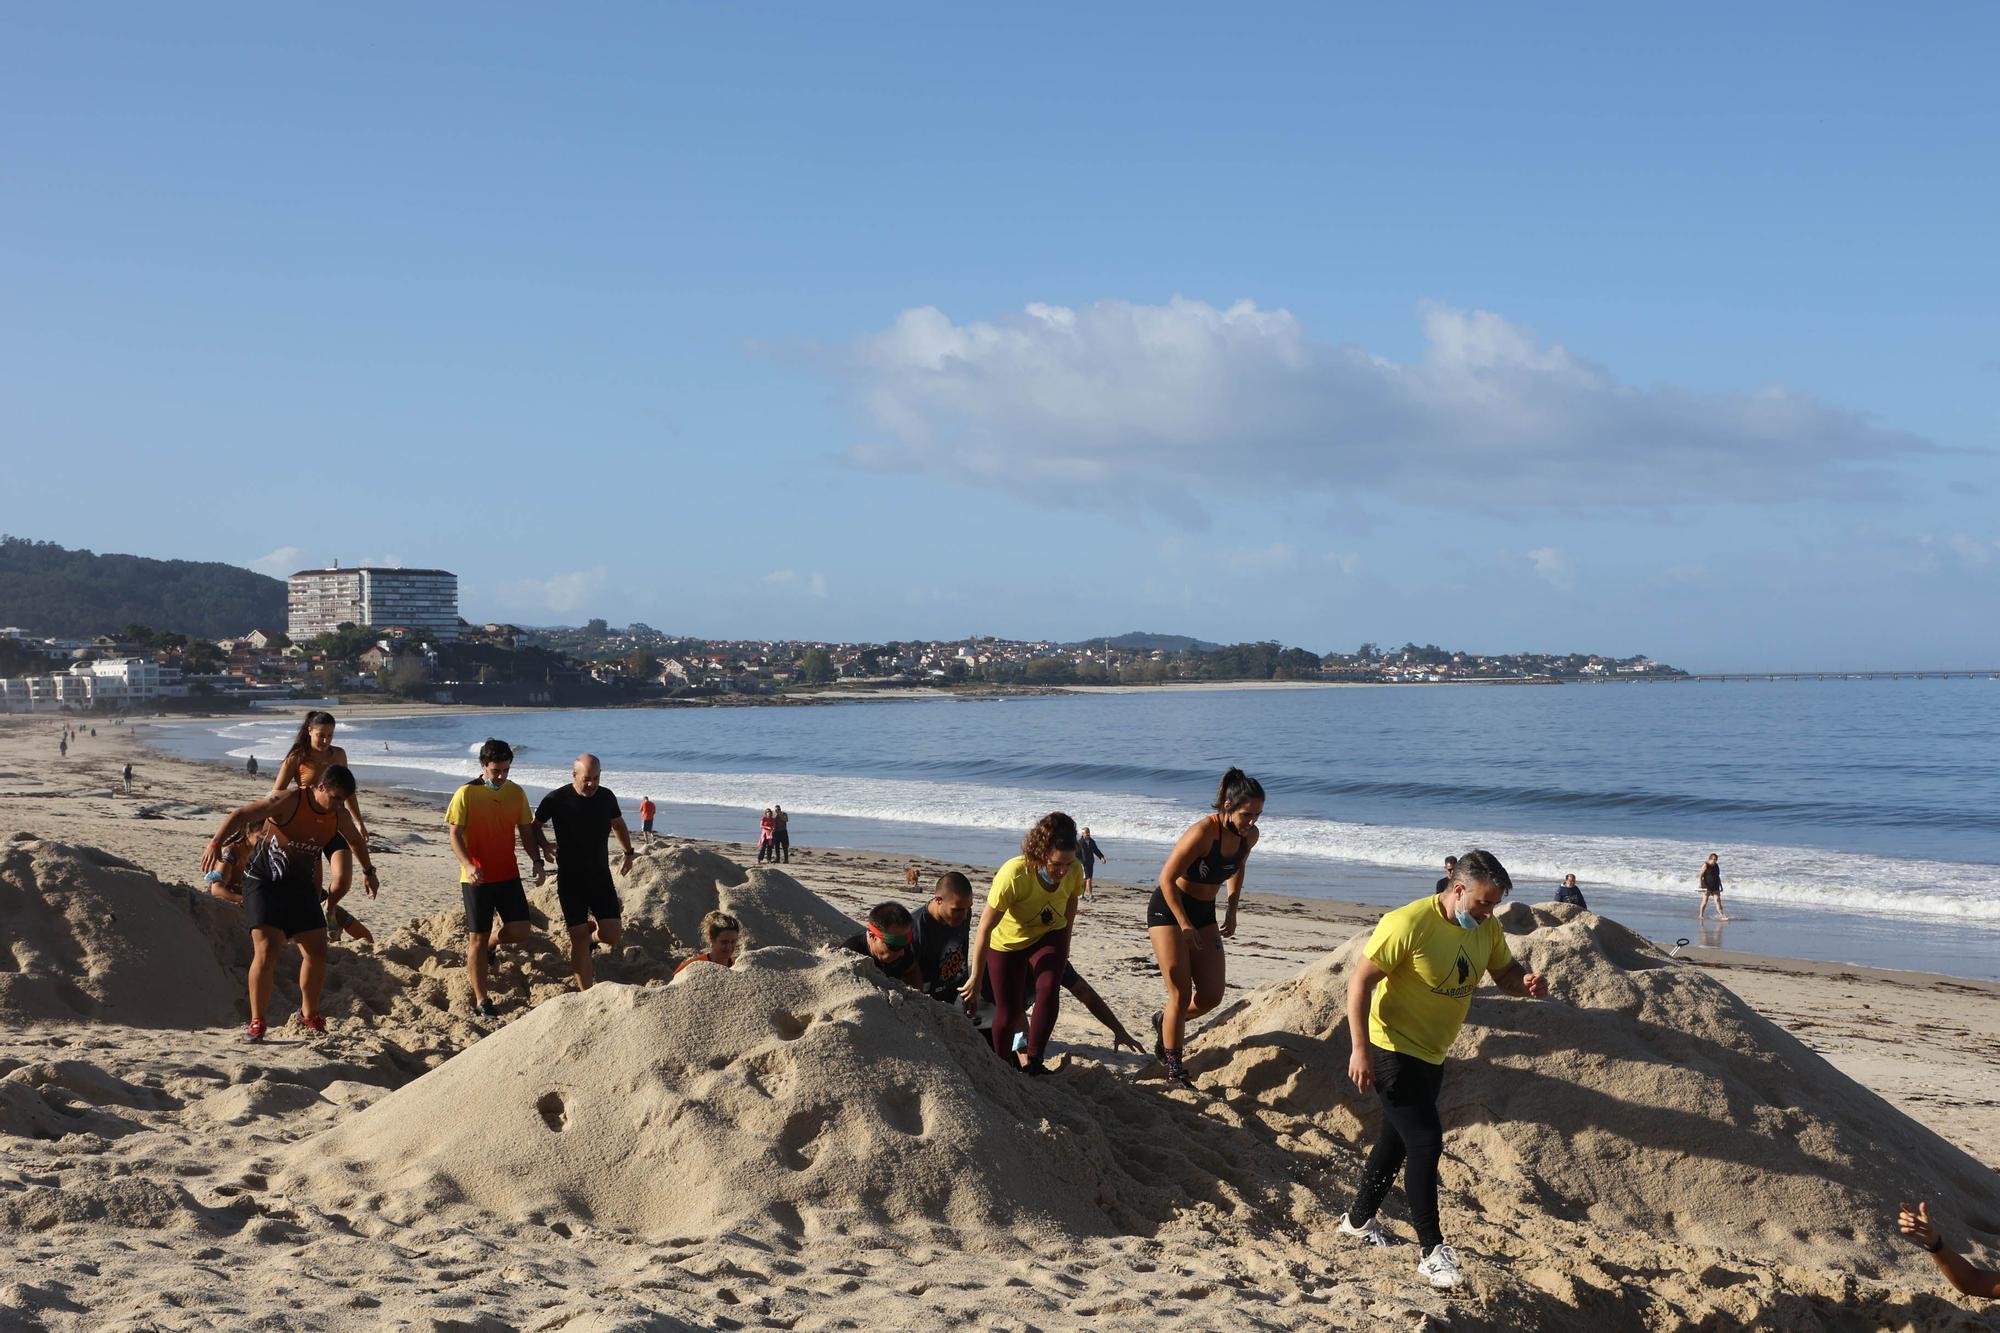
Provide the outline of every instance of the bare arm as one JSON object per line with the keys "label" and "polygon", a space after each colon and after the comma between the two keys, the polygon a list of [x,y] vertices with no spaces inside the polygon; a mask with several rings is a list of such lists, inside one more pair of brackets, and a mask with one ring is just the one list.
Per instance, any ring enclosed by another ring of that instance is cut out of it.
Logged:
{"label": "bare arm", "polygon": [[1357,1090],[1365,1094],[1374,1088],[1374,1061],[1368,1033],[1370,1006],[1374,989],[1388,974],[1371,959],[1363,956],[1357,962],[1348,984],[1347,1009],[1351,1049],[1349,1075]]}
{"label": "bare arm", "polygon": [[1927,1203],[1919,1203],[1914,1209],[1907,1203],[1902,1203],[1899,1218],[1900,1230],[1927,1250],[1949,1283],[1962,1294],[1987,1298],[2000,1297],[2000,1273],[1978,1268],[1942,1242],[1942,1238],[1929,1218]]}
{"label": "bare arm", "polygon": [[635,857],[635,851],[622,816],[612,821],[611,828],[622,850],[623,862],[620,868],[620,874],[629,876]]}
{"label": "bare arm", "polygon": [[960,996],[969,1012],[977,1008],[985,956],[991,935],[1001,915],[1001,910],[988,904],[984,907],[978,927],[973,933],[966,980],[960,989]]}
{"label": "bare arm", "polygon": [[1135,1050],[1143,1049],[1125,1028],[1115,1013],[1089,983],[1078,976],[1075,983],[1067,988],[1113,1036],[1115,1046],[1126,1045]]}
{"label": "bare arm", "polygon": [[1505,993],[1518,998],[1546,999],[1548,991],[1546,979],[1539,974],[1527,973],[1522,963],[1517,959],[1492,974],[1495,984]]}
{"label": "bare arm", "polygon": [[293,794],[279,793],[241,807],[227,815],[202,853],[201,868],[204,873],[215,868],[221,847],[239,829],[252,827],[283,807]]}
{"label": "bare arm", "polygon": [[1253,827],[1246,836],[1237,871],[1228,883],[1225,918],[1220,927],[1220,934],[1225,938],[1233,938],[1236,926],[1236,914],[1246,877],[1248,856],[1257,843],[1259,831]]}
{"label": "bare arm", "polygon": [[362,867],[365,891],[370,898],[375,897],[379,890],[378,875],[368,851],[365,833],[360,829],[358,820],[352,817],[346,805],[336,807],[336,818],[339,831],[346,840],[351,853]]}
{"label": "bare arm", "polygon": [[297,752],[286,754],[272,783],[271,794],[275,796],[281,793],[296,780],[298,774],[299,758]]}
{"label": "bare arm", "polygon": [[465,876],[465,882],[474,885],[482,884],[483,879],[479,870],[471,856],[463,825],[457,824],[448,824],[450,843]]}
{"label": "bare arm", "polygon": [[1205,820],[1193,825],[1183,833],[1162,865],[1158,882],[1164,900],[1183,932],[1191,936],[1193,928],[1187,916],[1177,882],[1189,867],[1199,856],[1206,842],[1207,824]]}

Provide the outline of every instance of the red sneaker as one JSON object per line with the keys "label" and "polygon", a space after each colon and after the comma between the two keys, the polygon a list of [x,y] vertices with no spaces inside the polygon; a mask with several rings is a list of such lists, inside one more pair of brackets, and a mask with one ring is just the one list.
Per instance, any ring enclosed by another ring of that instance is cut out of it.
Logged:
{"label": "red sneaker", "polygon": [[324,1034],[327,1030],[327,1023],[324,1015],[317,1014],[309,1016],[301,1014],[299,1020],[302,1025],[313,1032]]}
{"label": "red sneaker", "polygon": [[250,1043],[260,1043],[264,1041],[266,1033],[266,1021],[259,1019],[249,1023],[244,1040]]}

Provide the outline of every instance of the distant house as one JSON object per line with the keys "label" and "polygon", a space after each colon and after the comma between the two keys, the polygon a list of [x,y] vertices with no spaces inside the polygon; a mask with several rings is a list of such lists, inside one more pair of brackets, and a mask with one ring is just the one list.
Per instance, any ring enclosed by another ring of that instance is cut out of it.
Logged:
{"label": "distant house", "polygon": [[360,654],[357,660],[364,670],[378,675],[394,665],[395,658],[393,653],[378,645]]}
{"label": "distant house", "polygon": [[267,650],[275,643],[278,636],[275,631],[266,631],[260,628],[253,628],[250,632],[242,636],[239,642],[259,651]]}

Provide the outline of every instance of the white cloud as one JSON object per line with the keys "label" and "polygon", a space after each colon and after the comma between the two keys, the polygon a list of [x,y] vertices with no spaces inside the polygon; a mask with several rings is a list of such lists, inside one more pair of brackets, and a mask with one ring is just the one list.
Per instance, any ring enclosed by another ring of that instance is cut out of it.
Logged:
{"label": "white cloud", "polygon": [[1233,550],[1225,553],[1224,560],[1233,569],[1239,571],[1279,570],[1293,567],[1297,560],[1296,551],[1290,544],[1279,542],[1265,547]]}
{"label": "white cloud", "polygon": [[1558,589],[1570,589],[1574,583],[1574,574],[1568,558],[1558,549],[1551,547],[1541,547],[1526,551],[1526,557],[1533,567],[1536,575]]}
{"label": "white cloud", "polygon": [[305,550],[296,546],[282,546],[247,563],[248,568],[276,578],[284,578],[306,566]]}
{"label": "white cloud", "polygon": [[1327,553],[1324,557],[1324,561],[1344,575],[1351,576],[1357,573],[1361,566],[1361,557],[1355,553]]}
{"label": "white cloud", "polygon": [[607,581],[607,568],[600,566],[591,569],[557,574],[543,579],[524,579],[505,584],[501,590],[502,598],[510,605],[521,608],[565,614],[592,609]]}
{"label": "white cloud", "polygon": [[827,594],[827,583],[823,574],[816,572],[803,576],[793,569],[782,569],[763,575],[759,581],[769,586],[788,588],[800,588],[815,598],[824,598]]}
{"label": "white cloud", "polygon": [[843,365],[879,435],[853,452],[856,462],[880,468],[929,471],[1046,496],[1077,487],[1183,505],[1187,490],[1219,487],[1351,497],[1364,492],[1439,504],[1572,505],[1788,500],[1805,496],[1883,494],[1882,466],[1934,446],[1856,413],[1777,387],[1730,393],[1638,387],[1493,313],[1427,305],[1420,310],[1427,350],[1408,364],[1311,337],[1293,314],[1243,301],[1225,309],[1179,297],[1162,306],[1105,300],[1077,309],[1031,305],[1017,316],[958,325],[936,308],[913,308],[849,348]]}
{"label": "white cloud", "polygon": [[1948,545],[1967,568],[1984,569],[2000,557],[2000,541],[1986,541],[1963,534],[1957,534],[1948,539]]}

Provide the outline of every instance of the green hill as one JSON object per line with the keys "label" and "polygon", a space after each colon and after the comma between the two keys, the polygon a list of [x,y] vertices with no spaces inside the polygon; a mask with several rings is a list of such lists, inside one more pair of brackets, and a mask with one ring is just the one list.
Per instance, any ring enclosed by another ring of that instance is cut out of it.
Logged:
{"label": "green hill", "polygon": [[156,559],[122,554],[101,555],[11,536],[0,536],[0,624],[54,637],[83,637],[114,633],[132,623],[209,640],[258,628],[283,630],[288,615],[285,582],[224,563]]}
{"label": "green hill", "polygon": [[1187,636],[1134,631],[1123,634],[1081,641],[1062,646],[1079,649],[1092,649],[1107,645],[1112,648],[1129,651],[1212,652],[1224,646]]}

